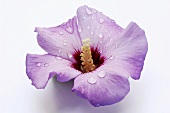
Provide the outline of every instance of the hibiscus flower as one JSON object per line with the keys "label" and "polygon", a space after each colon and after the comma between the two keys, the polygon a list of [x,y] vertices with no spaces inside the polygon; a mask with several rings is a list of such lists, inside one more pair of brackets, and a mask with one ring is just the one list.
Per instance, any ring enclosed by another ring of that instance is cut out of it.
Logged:
{"label": "hibiscus flower", "polygon": [[26,59],[26,70],[27,76],[31,79],[32,83],[37,89],[44,89],[48,81],[51,77],[56,76],[57,80],[61,82],[66,82],[74,78],[74,85],[72,89],[77,95],[83,98],[88,100],[93,106],[101,106],[110,105],[118,102],[122,100],[128,93],[130,89],[129,84],[128,78],[131,77],[136,80],[140,78],[141,72],[143,68],[145,58],[148,48],[148,46],[146,38],[145,33],[136,23],[132,22],[124,29],[115,23],[115,21],[94,9],[87,6],[80,6],[77,11],[77,16],[75,16],[67,22],[55,27],[45,28],[36,28],[34,31],[38,33],[37,38],[38,44],[49,54],[41,55],[31,54],[27,54]]}

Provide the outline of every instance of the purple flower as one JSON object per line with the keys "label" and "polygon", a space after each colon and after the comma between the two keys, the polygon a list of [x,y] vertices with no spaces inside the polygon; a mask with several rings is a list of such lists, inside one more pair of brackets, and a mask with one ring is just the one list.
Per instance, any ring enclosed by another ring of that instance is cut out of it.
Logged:
{"label": "purple flower", "polygon": [[77,16],[75,16],[67,22],[60,25],[56,27],[46,28],[36,28],[34,31],[38,33],[37,37],[38,43],[48,54],[44,55],[27,54],[26,59],[26,72],[28,76],[31,80],[34,86],[39,89],[45,88],[48,81],[52,76],[57,76],[57,80],[61,82],[65,82],[74,79],[74,85],[72,89],[77,95],[88,100],[92,105],[97,106],[101,106],[113,104],[122,100],[128,93],[130,89],[128,80],[129,76],[136,80],[140,78],[140,75],[143,68],[144,62],[148,47],[146,37],[144,32],[136,23],[132,22],[124,29],[117,25],[114,20],[112,20],[96,10],[85,6],[83,6],[77,9]]}

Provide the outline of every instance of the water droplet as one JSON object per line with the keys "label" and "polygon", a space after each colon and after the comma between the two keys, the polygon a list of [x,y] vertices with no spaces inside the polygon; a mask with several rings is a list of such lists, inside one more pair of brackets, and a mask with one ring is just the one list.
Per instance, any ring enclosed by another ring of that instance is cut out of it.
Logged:
{"label": "water droplet", "polygon": [[100,19],[99,21],[101,24],[104,23],[104,19]]}
{"label": "water droplet", "polygon": [[90,26],[87,26],[88,31],[90,28]]}
{"label": "water droplet", "polygon": [[99,26],[96,27],[99,29]]}
{"label": "water droplet", "polygon": [[86,8],[86,13],[89,15],[93,14],[92,13],[91,8],[90,10],[87,6]]}
{"label": "water droplet", "polygon": [[96,19],[93,17],[95,16],[90,17],[92,18],[92,20]]}
{"label": "water droplet", "polygon": [[49,66],[49,63],[45,63],[44,66],[45,67]]}
{"label": "water droplet", "polygon": [[70,59],[73,57],[71,53],[69,53],[67,54]]}
{"label": "water droplet", "polygon": [[108,49],[108,47],[105,47],[105,49]]}
{"label": "water droplet", "polygon": [[85,15],[83,18],[86,19]]}
{"label": "water droplet", "polygon": [[60,49],[57,51],[60,53],[63,51]]}
{"label": "water droplet", "polygon": [[109,58],[110,60],[111,58],[111,60],[115,58],[116,57],[111,55]]}
{"label": "water droplet", "polygon": [[82,32],[82,28],[79,27],[78,30],[80,32]]}
{"label": "water droplet", "polygon": [[91,35],[93,35],[93,32],[91,32]]}
{"label": "water droplet", "polygon": [[104,71],[100,71],[98,74],[98,76],[102,78],[106,76],[106,72]]}
{"label": "water droplet", "polygon": [[54,58],[58,59],[56,60],[62,60],[62,58],[58,56]]}
{"label": "water droplet", "polygon": [[98,52],[102,53],[104,51],[101,50]]}
{"label": "water droplet", "polygon": [[99,38],[103,38],[104,37],[103,33],[99,33],[98,37],[99,35]]}
{"label": "water droplet", "polygon": [[63,45],[66,46],[67,44],[65,41]]}
{"label": "water droplet", "polygon": [[64,46],[68,45],[67,44],[67,40],[64,40]]}
{"label": "water droplet", "polygon": [[100,104],[96,104],[96,107],[100,107]]}
{"label": "water droplet", "polygon": [[87,81],[91,84],[95,84],[97,81],[95,78],[91,77],[90,78],[89,77]]}
{"label": "water droplet", "polygon": [[116,48],[119,46],[115,45],[115,49]]}
{"label": "water droplet", "polygon": [[39,67],[41,66],[41,63],[38,63],[36,64],[38,68]]}
{"label": "water droplet", "polygon": [[60,35],[63,35],[63,32],[59,32]]}
{"label": "water droplet", "polygon": [[115,21],[113,20],[110,22],[115,23]]}
{"label": "water droplet", "polygon": [[67,23],[65,22],[61,23],[64,25]]}
{"label": "water droplet", "polygon": [[104,48],[101,47],[98,49],[102,50]]}
{"label": "water droplet", "polygon": [[73,28],[69,27],[65,29],[67,30],[66,31],[70,33],[72,33],[72,29]]}

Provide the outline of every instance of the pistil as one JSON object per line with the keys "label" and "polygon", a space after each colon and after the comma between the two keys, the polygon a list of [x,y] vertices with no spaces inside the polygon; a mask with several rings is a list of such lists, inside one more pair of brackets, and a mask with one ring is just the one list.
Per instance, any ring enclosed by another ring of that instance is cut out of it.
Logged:
{"label": "pistil", "polygon": [[90,72],[94,70],[95,69],[95,65],[94,65],[91,52],[90,43],[90,38],[87,38],[83,40],[82,39],[83,45],[81,48],[81,55],[80,53],[81,59],[80,60],[82,61],[81,66],[81,70],[84,72]]}

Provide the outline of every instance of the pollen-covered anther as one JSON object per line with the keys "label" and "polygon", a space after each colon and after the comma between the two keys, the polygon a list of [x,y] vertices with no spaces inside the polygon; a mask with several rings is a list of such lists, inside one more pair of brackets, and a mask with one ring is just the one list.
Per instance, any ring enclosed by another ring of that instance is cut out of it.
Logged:
{"label": "pollen-covered anther", "polygon": [[82,71],[85,72],[89,72],[94,70],[95,68],[95,64],[94,66],[93,61],[91,53],[90,42],[90,38],[87,38],[83,40],[82,39],[83,45],[81,48],[81,52],[82,51],[80,55],[81,57],[80,61],[81,60],[82,61],[81,66]]}

